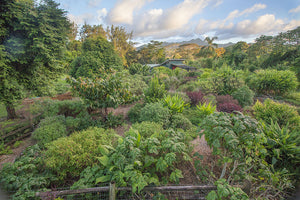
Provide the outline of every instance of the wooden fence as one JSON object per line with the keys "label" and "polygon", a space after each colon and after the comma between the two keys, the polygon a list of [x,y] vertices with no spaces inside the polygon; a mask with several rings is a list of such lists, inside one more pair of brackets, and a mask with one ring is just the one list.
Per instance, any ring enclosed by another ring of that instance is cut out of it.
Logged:
{"label": "wooden fence", "polygon": [[[80,195],[90,193],[96,193],[99,195],[99,199],[107,199],[111,200],[122,199],[139,199],[141,198],[133,198],[132,193],[132,187],[116,187],[114,183],[110,183],[109,186],[89,188],[86,189],[68,190],[57,191],[39,192],[36,193],[36,197],[39,197],[44,200],[47,199],[54,199],[60,197],[71,195]],[[142,195],[141,199],[148,199],[152,199],[154,193],[158,192],[162,194],[169,199],[184,199],[188,200],[195,199],[205,199],[205,197],[211,190],[216,190],[216,186],[212,185],[186,185],[184,186],[159,186],[158,187],[154,186],[153,187],[149,186],[144,188],[141,193],[145,193],[149,192],[153,195],[148,195],[148,198]],[[107,195],[103,195],[104,192]],[[118,193],[122,193],[119,196]],[[85,197],[81,198],[85,200]],[[76,199],[81,199],[77,197]]]}
{"label": "wooden fence", "polygon": [[42,114],[38,114],[29,119],[24,119],[5,126],[6,127],[1,127],[0,132],[0,141],[3,141],[6,146],[13,144],[13,143],[22,139],[30,135],[36,124],[39,123],[41,115]]}

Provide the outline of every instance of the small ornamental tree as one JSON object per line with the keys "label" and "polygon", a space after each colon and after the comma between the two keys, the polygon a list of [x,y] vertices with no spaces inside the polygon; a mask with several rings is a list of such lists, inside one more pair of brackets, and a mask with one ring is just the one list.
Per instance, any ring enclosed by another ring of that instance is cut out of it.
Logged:
{"label": "small ornamental tree", "polygon": [[96,79],[84,78],[80,77],[79,79],[69,79],[73,89],[73,91],[78,92],[79,96],[83,98],[86,102],[90,108],[99,108],[104,109],[104,116],[107,116],[108,114],[107,108],[111,107],[115,108],[122,104],[124,104],[131,101],[131,93],[126,89],[128,88],[123,88],[121,83],[120,78],[116,73],[104,73],[102,77],[94,78]]}

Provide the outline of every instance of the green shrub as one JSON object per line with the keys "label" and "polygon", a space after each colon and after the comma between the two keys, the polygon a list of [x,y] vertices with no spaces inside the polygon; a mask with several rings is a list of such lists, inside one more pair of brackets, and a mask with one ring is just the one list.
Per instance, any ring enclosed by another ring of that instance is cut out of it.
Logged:
{"label": "green shrub", "polygon": [[58,175],[59,179],[63,180],[66,176],[73,177],[77,177],[85,167],[91,166],[95,164],[99,164],[97,157],[100,157],[102,154],[102,145],[111,145],[117,136],[113,130],[106,130],[99,128],[94,127],[84,131],[74,133],[68,137],[64,137],[47,144],[47,150],[44,154],[45,166],[50,169]]}
{"label": "green shrub", "polygon": [[234,70],[231,68],[227,66],[223,66],[215,71],[213,73],[209,74],[207,78],[202,78],[202,75],[199,81],[201,90],[205,93],[216,93],[220,95],[232,94],[235,90],[244,85],[243,74],[243,72],[239,70]]}
{"label": "green shrub", "polygon": [[293,93],[289,93],[285,96],[285,100],[297,106],[300,106],[300,92],[291,92]]}
{"label": "green shrub", "polygon": [[205,95],[203,98],[203,101],[207,103],[209,103],[210,101],[211,105],[216,105],[217,103],[216,96],[212,94],[208,94],[209,95]]}
{"label": "green shrub", "polygon": [[300,126],[300,117],[295,107],[289,105],[284,103],[278,103],[273,101],[269,99],[265,99],[264,103],[257,101],[253,108],[255,118],[263,121],[269,124],[273,121],[275,123],[279,123],[277,124],[281,127],[282,127],[289,123],[289,127],[293,129],[295,128],[299,128]]}
{"label": "green shrub", "polygon": [[183,92],[189,92],[198,91],[201,84],[199,81],[190,81],[185,84],[180,85],[177,90]]}
{"label": "green shrub", "polygon": [[171,116],[170,111],[169,109],[164,107],[162,103],[158,102],[155,103],[149,103],[145,105],[146,106],[141,109],[139,120],[140,122],[145,121],[149,121],[154,122],[161,123],[168,126],[170,117]]}
{"label": "green shrub", "polygon": [[113,114],[111,111],[105,118],[104,127],[107,128],[114,128],[121,125],[124,121],[124,119],[123,115],[113,115]]}
{"label": "green shrub", "polygon": [[60,115],[58,116],[48,117],[44,119],[40,122],[39,127],[34,131],[32,135],[35,140],[37,140],[38,144],[42,147],[43,147],[48,143],[53,141],[61,137],[63,137],[67,136],[67,129],[65,123],[65,117]]}
{"label": "green shrub", "polygon": [[263,130],[268,140],[266,147],[268,151],[268,155],[266,159],[268,163],[273,165],[275,169],[279,170],[288,169],[291,174],[294,174],[295,177],[299,177],[300,173],[299,165],[300,163],[300,139],[299,130],[290,131],[288,125],[283,126],[282,128],[276,123],[271,122],[271,124],[267,124],[263,125]]}
{"label": "green shrub", "polygon": [[144,76],[149,75],[150,73],[150,67],[146,65],[143,65],[139,63],[134,63],[130,65],[128,69],[128,70],[131,75],[140,74]]}
{"label": "green shrub", "polygon": [[143,98],[144,94],[144,91],[148,86],[144,81],[142,76],[137,74],[135,75],[131,75],[126,71],[125,70],[119,73],[123,74],[122,75],[122,79],[121,77],[123,87],[126,88],[128,87],[128,89],[133,96],[135,96],[136,99],[140,99]]}
{"label": "green shrub", "polygon": [[157,77],[153,77],[155,78],[152,78],[149,86],[144,92],[146,102],[150,103],[151,102],[156,102],[163,98],[164,98],[165,94],[166,94],[165,85],[163,84],[159,84],[159,81]]}
{"label": "green shrub", "polygon": [[9,192],[14,192],[10,198],[17,200],[31,199],[35,199],[35,195],[36,191],[44,190],[50,186],[50,183],[57,180],[56,176],[44,168],[43,164],[43,160],[41,157],[41,150],[37,144],[26,149],[21,157],[17,159],[14,163],[6,163],[1,171],[0,175],[1,189],[4,189]]}
{"label": "green shrub", "polygon": [[179,128],[185,130],[191,129],[193,126],[189,119],[184,116],[185,115],[179,114],[174,114],[176,115],[172,115],[171,120],[171,122],[170,127],[174,129],[178,129]]}
{"label": "green shrub", "polygon": [[134,123],[139,122],[140,114],[141,110],[144,106],[144,105],[140,103],[136,103],[129,111],[128,113],[128,117],[130,121],[130,122]]}
{"label": "green shrub", "polygon": [[86,106],[83,101],[79,100],[66,100],[62,101],[46,99],[46,100],[38,103],[42,104],[39,106],[42,106],[44,112],[43,115],[44,117],[51,116],[59,115],[63,115],[66,117],[70,116],[77,117],[82,117],[88,115],[87,111]]}
{"label": "green shrub", "polygon": [[133,193],[141,191],[145,186],[152,184],[159,185],[159,184],[178,183],[180,178],[183,178],[182,171],[177,168],[178,164],[189,159],[188,152],[189,148],[185,142],[185,134],[181,132],[172,130],[166,130],[147,138],[140,137],[139,130],[131,129],[125,133],[125,137],[120,140],[114,150],[99,159],[107,169],[101,173],[103,174],[97,174],[96,183],[103,182],[114,181],[117,186],[131,186]]}
{"label": "green shrub", "polygon": [[216,111],[216,106],[213,106],[210,101],[207,105],[207,103],[200,104],[196,106],[201,116],[205,116],[203,117],[210,115]]}
{"label": "green shrub", "polygon": [[147,138],[153,135],[153,134],[162,132],[164,130],[162,126],[162,124],[153,122],[145,121],[144,122],[138,123],[136,123],[132,125],[132,129],[138,130],[141,136],[145,138]]}
{"label": "green shrub", "polygon": [[245,86],[242,87],[237,89],[237,90],[232,93],[233,98],[237,100],[238,100],[240,106],[241,105],[243,107],[252,105],[253,103],[254,93],[249,87],[245,85]]}
{"label": "green shrub", "polygon": [[202,121],[205,116],[201,115],[201,113],[197,110],[199,109],[195,109],[195,107],[191,108],[188,108],[184,110],[182,114],[194,125],[198,126]]}
{"label": "green shrub", "polygon": [[288,70],[282,71],[278,71],[274,69],[268,69],[264,70],[259,70],[255,72],[255,74],[250,77],[248,83],[249,81],[249,86],[257,92],[257,93],[271,95],[283,95],[289,92],[293,91],[297,89],[298,83],[297,78],[294,72]]}
{"label": "green shrub", "polygon": [[180,96],[176,95],[172,96],[169,95],[165,97],[163,101],[163,106],[169,108],[169,110],[170,110],[172,114],[181,113],[182,113],[185,108],[185,107],[190,106],[184,102],[184,101]]}

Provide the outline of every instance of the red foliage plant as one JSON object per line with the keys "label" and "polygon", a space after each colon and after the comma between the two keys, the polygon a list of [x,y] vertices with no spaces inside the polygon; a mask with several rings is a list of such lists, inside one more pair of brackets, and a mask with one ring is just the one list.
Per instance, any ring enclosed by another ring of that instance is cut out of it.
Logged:
{"label": "red foliage plant", "polygon": [[223,104],[219,104],[217,105],[217,109],[219,112],[223,112],[232,113],[234,111],[240,111],[240,112],[242,111],[242,107],[237,104],[233,103],[221,103]]}
{"label": "red foliage plant", "polygon": [[203,100],[204,95],[200,90],[199,91],[193,92],[186,92],[187,96],[189,97],[191,101],[191,105],[194,105],[195,106],[199,104],[199,102],[203,103],[204,99]]}
{"label": "red foliage plant", "polygon": [[220,96],[216,96],[217,105],[220,105],[225,103],[229,103],[239,105],[238,101],[234,99],[231,95],[218,95]]}

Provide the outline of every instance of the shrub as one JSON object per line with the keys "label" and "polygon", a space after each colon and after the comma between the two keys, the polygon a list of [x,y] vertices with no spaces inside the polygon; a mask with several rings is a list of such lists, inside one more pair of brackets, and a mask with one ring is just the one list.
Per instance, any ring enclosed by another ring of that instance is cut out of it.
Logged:
{"label": "shrub", "polygon": [[275,169],[279,170],[288,169],[290,173],[294,174],[296,178],[299,177],[300,171],[299,167],[300,161],[300,138],[299,131],[296,130],[290,131],[288,125],[284,125],[282,128],[276,123],[271,122],[270,124],[263,125],[263,130],[265,134],[268,139],[268,143],[265,145],[268,151],[268,155],[266,159],[268,163],[273,165]]}
{"label": "shrub", "polygon": [[216,105],[217,103],[216,96],[212,94],[207,94],[209,95],[205,95],[203,98],[204,102],[209,103],[210,101],[211,105]]}
{"label": "shrub", "polygon": [[233,98],[231,95],[220,95],[216,96],[217,105],[227,103],[235,104],[238,105],[238,101],[234,99]]}
{"label": "shrub", "polygon": [[253,103],[254,93],[249,87],[245,85],[245,86],[242,87],[238,89],[234,92],[232,94],[233,98],[237,100],[240,106],[241,105],[243,107],[252,105]]}
{"label": "shrub", "polygon": [[38,143],[41,147],[42,147],[46,146],[44,145],[55,140],[61,137],[67,136],[67,131],[65,123],[65,117],[60,115],[58,116],[48,117],[44,119],[40,122],[39,126],[33,133],[33,137]]}
{"label": "shrub", "polygon": [[113,115],[113,114],[111,111],[105,118],[104,127],[107,128],[114,128],[118,126],[122,125],[123,121],[124,123],[123,115]]}
{"label": "shrub", "polygon": [[140,103],[136,103],[129,111],[128,113],[128,117],[130,121],[130,122],[134,123],[139,122],[140,114],[141,110],[144,106],[144,105]]}
{"label": "shrub", "polygon": [[139,63],[134,63],[130,65],[128,69],[129,73],[132,75],[136,74],[140,74],[144,76],[149,75],[150,73],[150,67],[146,65],[143,65]]}
{"label": "shrub", "polygon": [[141,191],[145,186],[152,184],[157,185],[163,183],[178,183],[180,178],[183,178],[182,172],[176,166],[183,161],[191,160],[188,154],[188,147],[185,142],[185,134],[179,131],[169,130],[163,131],[156,135],[146,138],[141,137],[138,130],[132,129],[125,133],[125,137],[120,140],[114,150],[100,158],[106,169],[102,174],[97,174],[96,183],[111,181],[115,181],[117,186],[124,186],[131,185],[133,193]]}
{"label": "shrub", "polygon": [[288,70],[282,71],[278,71],[274,69],[268,69],[264,70],[260,70],[256,71],[254,75],[249,78],[249,83],[250,87],[260,94],[275,95],[283,95],[289,92],[293,91],[297,89],[298,83],[297,78],[294,72]]}
{"label": "shrub", "polygon": [[123,87],[127,88],[127,86],[129,91],[136,99],[140,99],[143,98],[144,94],[144,91],[148,86],[144,81],[142,76],[137,74],[135,75],[130,75],[128,72],[124,71],[123,71],[119,73],[123,74],[122,75],[122,83]]}
{"label": "shrub", "polygon": [[184,110],[182,114],[194,125],[198,126],[202,121],[205,116],[203,116],[199,110],[194,108],[194,107],[192,108],[188,108]]}
{"label": "shrub", "polygon": [[232,103],[221,103],[223,104],[218,104],[217,109],[220,112],[233,113],[231,112],[238,111],[242,111],[241,105],[240,107],[239,105]]}
{"label": "shrub", "polygon": [[178,91],[185,92],[190,92],[199,90],[200,84],[200,82],[198,81],[190,81],[185,84],[183,84],[178,87]]}
{"label": "shrub", "polygon": [[185,108],[186,107],[188,106],[181,97],[177,95],[173,96],[168,95],[168,96],[164,98],[163,102],[163,106],[169,108],[169,110],[170,110],[172,114],[178,113],[182,113]]}
{"label": "shrub", "polygon": [[[4,189],[10,192],[15,192],[10,198],[17,200],[32,199],[36,199],[35,194],[37,190],[44,190],[50,186],[50,183],[57,180],[57,177],[48,170],[45,170],[43,164],[43,160],[41,157],[41,150],[37,144],[33,146],[29,147],[24,151],[22,156],[17,159],[14,163],[6,163],[1,171],[0,175],[1,189]],[[2,194],[1,192],[1,197],[3,197]]]}
{"label": "shrub", "polygon": [[191,105],[195,106],[199,104],[200,103],[204,103],[203,99],[204,95],[200,90],[199,91],[193,92],[188,92],[186,93],[189,98],[190,98],[191,104]]}
{"label": "shrub", "polygon": [[278,124],[280,127],[286,126],[284,125],[289,124],[289,127],[293,129],[299,127],[300,125],[300,117],[295,107],[289,105],[284,103],[278,103],[273,101],[269,99],[267,99],[262,103],[258,101],[256,103],[253,107],[254,113],[255,118],[261,120],[271,125],[271,121]]}
{"label": "shrub", "polygon": [[179,128],[184,130],[188,130],[188,129],[192,128],[193,125],[192,124],[189,119],[184,116],[185,115],[180,114],[176,114],[171,117],[171,122],[170,127],[174,129],[178,129]]}
{"label": "shrub", "polygon": [[144,122],[138,123],[136,123],[132,125],[132,129],[138,130],[141,136],[145,138],[147,138],[156,133],[156,134],[162,132],[164,130],[162,126],[162,124],[153,122],[145,121]]}
{"label": "shrub", "polygon": [[149,103],[145,105],[146,106],[141,109],[139,120],[140,122],[145,121],[149,121],[154,122],[161,123],[168,126],[170,117],[171,116],[170,111],[169,109],[164,107],[162,103],[158,102],[155,103]]}
{"label": "shrub", "polygon": [[95,164],[99,164],[97,157],[102,156],[102,145],[111,145],[116,138],[116,133],[112,130],[106,130],[99,128],[94,127],[84,131],[74,133],[68,137],[64,137],[47,144],[47,150],[44,155],[45,162],[45,166],[50,169],[58,175],[59,179],[63,180],[66,176],[73,177],[77,177],[84,168],[91,166]]}
{"label": "shrub", "polygon": [[210,103],[206,104],[208,103],[205,103],[197,105],[197,108],[201,116],[204,117],[210,115],[215,112],[216,108],[216,106],[212,106],[211,101]]}
{"label": "shrub", "polygon": [[43,112],[43,116],[45,117],[49,116],[63,115],[66,117],[70,116],[75,117],[82,117],[88,115],[87,111],[86,106],[81,100],[66,100],[62,101],[46,99],[47,100],[45,100],[41,102],[36,102],[42,105],[39,105],[43,107],[44,114]]}
{"label": "shrub", "polygon": [[152,102],[156,102],[165,97],[166,92],[164,84],[159,84],[159,81],[157,77],[153,77],[155,78],[152,78],[149,86],[144,92],[146,102],[148,103]]}

